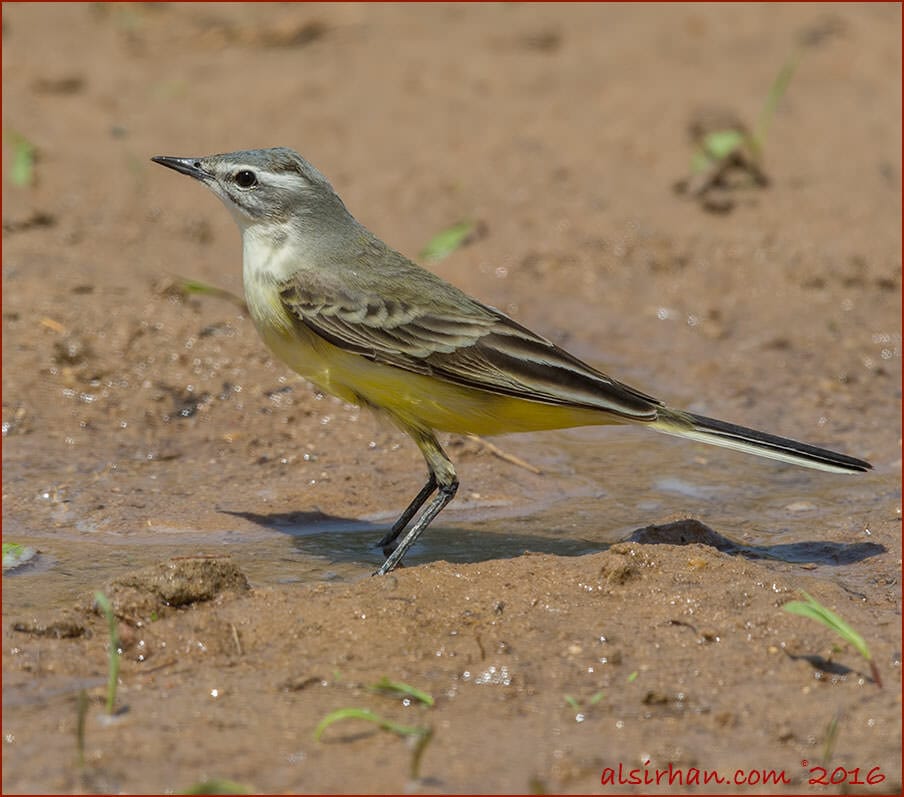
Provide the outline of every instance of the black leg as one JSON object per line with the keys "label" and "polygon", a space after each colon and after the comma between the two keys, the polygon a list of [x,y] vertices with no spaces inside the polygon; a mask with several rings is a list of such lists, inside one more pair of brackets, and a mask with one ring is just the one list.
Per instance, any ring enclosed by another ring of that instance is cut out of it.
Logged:
{"label": "black leg", "polygon": [[[376,545],[384,549],[392,543],[402,532],[416,513],[437,488],[437,482],[435,477],[431,471],[426,485],[413,500],[391,528]],[[383,553],[388,553],[385,549]]]}
{"label": "black leg", "polygon": [[425,458],[429,473],[428,482],[381,541],[380,545],[387,546],[396,540],[413,517],[434,491],[438,493],[420,515],[375,575],[383,575],[389,572],[399,564],[407,552],[423,532],[442,510],[455,496],[459,483],[455,473],[454,467],[432,433],[403,425],[403,429],[415,440]]}
{"label": "black leg", "polygon": [[438,494],[379,569],[374,575],[385,575],[397,566],[410,548],[441,510],[454,498],[459,484],[457,480],[450,485],[441,485],[438,489]]}

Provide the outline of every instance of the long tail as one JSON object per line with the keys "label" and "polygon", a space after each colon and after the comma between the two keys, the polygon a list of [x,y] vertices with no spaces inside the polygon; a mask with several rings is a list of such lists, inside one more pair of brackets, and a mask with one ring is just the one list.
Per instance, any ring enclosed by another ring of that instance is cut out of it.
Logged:
{"label": "long tail", "polygon": [[820,470],[842,473],[864,472],[872,468],[870,463],[847,455],[718,420],[685,412],[667,409],[660,412],[660,419],[650,425],[658,431],[740,451]]}

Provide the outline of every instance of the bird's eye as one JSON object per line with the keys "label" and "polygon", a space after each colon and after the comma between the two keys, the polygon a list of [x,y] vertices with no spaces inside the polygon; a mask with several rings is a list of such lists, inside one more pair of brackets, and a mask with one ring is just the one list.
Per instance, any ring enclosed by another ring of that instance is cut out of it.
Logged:
{"label": "bird's eye", "polygon": [[251,170],[241,170],[236,173],[234,177],[235,183],[241,188],[247,189],[255,186],[258,182],[256,175]]}

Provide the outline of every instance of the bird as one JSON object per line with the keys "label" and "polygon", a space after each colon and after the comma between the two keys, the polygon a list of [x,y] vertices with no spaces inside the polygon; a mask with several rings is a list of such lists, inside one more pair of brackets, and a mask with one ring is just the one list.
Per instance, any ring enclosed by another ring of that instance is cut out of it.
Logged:
{"label": "bird", "polygon": [[434,519],[454,497],[460,483],[454,465],[436,438],[438,432],[487,435],[609,424],[634,424],[669,434],[824,471],[846,474],[870,470],[870,462],[841,453],[667,406],[663,401],[613,378],[496,309],[472,297],[396,251],[356,220],[325,176],[291,148],[277,147],[195,157],[153,156],[152,161],[198,180],[222,201],[240,227],[243,247],[243,282],[246,305],[261,338],[278,358],[322,391],[387,416],[414,441],[427,463],[428,481],[377,544],[387,558],[374,575],[391,572]]}

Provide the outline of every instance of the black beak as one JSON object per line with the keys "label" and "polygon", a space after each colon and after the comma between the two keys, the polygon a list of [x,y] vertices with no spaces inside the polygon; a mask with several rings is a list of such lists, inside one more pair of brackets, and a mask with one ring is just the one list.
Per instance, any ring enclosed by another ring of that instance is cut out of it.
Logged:
{"label": "black beak", "polygon": [[200,160],[195,158],[185,158],[166,156],[155,156],[151,158],[152,161],[177,171],[203,181],[207,180],[211,175],[202,168]]}

